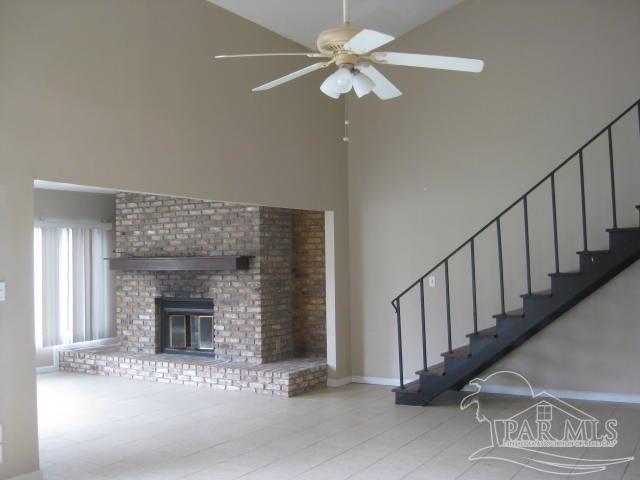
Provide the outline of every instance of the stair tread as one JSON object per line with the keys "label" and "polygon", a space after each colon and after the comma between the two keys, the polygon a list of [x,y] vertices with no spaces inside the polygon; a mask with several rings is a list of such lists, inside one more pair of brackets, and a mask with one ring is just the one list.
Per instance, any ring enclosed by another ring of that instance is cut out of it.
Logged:
{"label": "stair tread", "polygon": [[581,271],[573,271],[569,272],[559,272],[547,274],[551,277],[564,277],[577,276],[581,275]]}
{"label": "stair tread", "polygon": [[420,370],[416,372],[417,374],[422,375],[437,376],[441,376],[445,374],[444,366],[443,362],[428,367],[428,370]]}
{"label": "stair tread", "polygon": [[459,357],[466,357],[470,356],[470,345],[467,345],[454,349],[450,352],[443,352],[440,356],[452,358],[454,357],[458,358]]}
{"label": "stair tread", "polygon": [[541,291],[537,292],[534,292],[530,294],[525,294],[521,295],[522,298],[526,298],[545,297],[550,297],[552,296],[552,292],[551,288],[546,290]]}
{"label": "stair tread", "polygon": [[519,318],[524,317],[524,309],[520,308],[520,309],[513,310],[505,312],[504,314],[500,313],[500,314],[493,315],[494,318]]}
{"label": "stair tread", "polygon": [[468,338],[473,337],[495,337],[497,334],[497,327],[493,326],[495,327],[485,328],[487,329],[478,330],[478,332],[471,333],[466,335]]}
{"label": "stair tread", "polygon": [[407,384],[406,383],[404,388],[397,387],[392,389],[393,392],[416,393],[419,393],[420,388],[420,384],[419,380],[417,380]]}

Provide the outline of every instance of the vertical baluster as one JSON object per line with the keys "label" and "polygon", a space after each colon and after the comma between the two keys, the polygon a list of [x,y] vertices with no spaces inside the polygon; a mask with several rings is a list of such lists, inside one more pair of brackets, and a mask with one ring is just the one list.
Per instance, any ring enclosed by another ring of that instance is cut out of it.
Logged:
{"label": "vertical baluster", "polygon": [[580,177],[581,197],[582,219],[583,241],[583,250],[588,251],[587,231],[586,212],[585,192],[584,179],[584,171],[583,152],[582,149],[579,153],[579,167]]}
{"label": "vertical baluster", "polygon": [[501,311],[502,315],[506,313],[505,304],[504,275],[503,268],[503,255],[502,246],[501,229],[501,225],[500,218],[497,217],[496,224],[498,247],[499,270],[500,288]]}
{"label": "vertical baluster", "polygon": [[556,196],[555,183],[555,172],[551,176],[551,185],[552,205],[553,227],[554,243],[555,265],[555,272],[559,274],[559,254],[558,239],[557,216]]}
{"label": "vertical baluster", "polygon": [[523,200],[524,221],[525,237],[526,268],[527,276],[527,282],[528,294],[532,294],[531,277],[531,272],[530,251],[529,230],[528,207],[528,201],[526,195]]}
{"label": "vertical baluster", "polygon": [[447,324],[448,346],[448,351],[452,353],[452,333],[451,322],[450,301],[449,278],[449,265],[448,258],[445,262],[445,273],[446,295],[446,302]]}
{"label": "vertical baluster", "polygon": [[[638,124],[638,129],[640,135],[640,100],[637,104],[637,108]],[[639,227],[640,225],[640,208],[639,210]]]}
{"label": "vertical baluster", "polygon": [[400,387],[404,389],[403,366],[402,338],[401,327],[401,319],[400,302],[400,298],[397,298],[394,306],[396,311],[397,321],[398,346],[399,360],[399,371]]}
{"label": "vertical baluster", "polygon": [[475,254],[475,239],[476,238],[472,237],[470,242],[471,254],[471,269],[472,289],[473,311],[473,315],[474,333],[478,333],[477,310],[476,280]]}
{"label": "vertical baluster", "polygon": [[426,372],[428,370],[427,359],[427,351],[426,328],[425,301],[424,298],[424,279],[420,279],[420,294],[421,310],[422,332],[422,342],[423,364],[423,368]]}
{"label": "vertical baluster", "polygon": [[609,152],[610,168],[610,172],[612,204],[612,208],[613,228],[617,228],[617,211],[616,204],[615,181],[614,164],[613,151],[613,147],[612,130],[611,126],[607,129],[608,143]]}

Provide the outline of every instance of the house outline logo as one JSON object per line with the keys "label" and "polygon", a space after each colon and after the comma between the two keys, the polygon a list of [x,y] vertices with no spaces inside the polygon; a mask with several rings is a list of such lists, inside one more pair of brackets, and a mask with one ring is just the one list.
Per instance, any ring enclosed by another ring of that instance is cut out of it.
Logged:
{"label": "house outline logo", "polygon": [[[489,423],[491,437],[491,445],[480,448],[468,457],[468,461],[497,460],[516,464],[545,473],[560,475],[582,475],[600,472],[613,465],[634,461],[634,457],[589,459],[562,455],[562,449],[573,448],[611,448],[618,444],[617,419],[610,418],[604,422],[545,391],[535,393],[529,381],[521,374],[511,371],[498,371],[483,378],[477,377],[468,383],[477,389],[462,399],[459,409],[464,410],[476,406],[476,420],[480,423]],[[479,396],[486,382],[498,375],[502,376],[511,375],[527,386],[533,403],[515,414],[502,418],[489,418],[483,413]]]}

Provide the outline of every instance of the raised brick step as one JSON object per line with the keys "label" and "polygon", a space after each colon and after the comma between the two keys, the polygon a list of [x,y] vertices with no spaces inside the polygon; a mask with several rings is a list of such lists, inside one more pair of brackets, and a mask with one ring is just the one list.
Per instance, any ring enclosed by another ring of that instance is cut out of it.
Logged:
{"label": "raised brick step", "polygon": [[62,371],[107,376],[114,376],[163,383],[179,384],[189,386],[231,390],[244,390],[263,394],[292,397],[314,389],[326,386],[328,369],[325,358],[295,358],[277,362],[261,364],[252,364],[236,362],[226,362],[209,358],[190,355],[132,353],[122,352],[116,347],[105,347],[94,349],[61,351],[59,367]]}

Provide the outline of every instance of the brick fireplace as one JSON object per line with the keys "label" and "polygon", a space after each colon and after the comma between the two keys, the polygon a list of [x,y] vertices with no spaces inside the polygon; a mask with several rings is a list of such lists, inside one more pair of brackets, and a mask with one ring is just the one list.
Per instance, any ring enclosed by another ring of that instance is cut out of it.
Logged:
{"label": "brick fireplace", "polygon": [[196,272],[134,272],[118,273],[116,280],[116,302],[117,326],[124,352],[160,353],[160,314],[155,304],[157,298],[212,298],[214,303],[216,358],[238,362],[267,363],[290,357],[293,351],[292,314],[292,251],[291,210],[174,198],[122,193],[116,197],[116,251],[118,256],[149,257],[173,255],[182,256],[246,255],[251,257],[249,269],[240,271]]}
{"label": "brick fireplace", "polygon": [[[118,271],[116,275],[116,320],[120,346],[118,351],[94,352],[71,351],[62,353],[61,367],[68,370],[198,384],[193,378],[201,379],[203,385],[221,385],[232,388],[245,388],[289,395],[299,393],[326,382],[324,310],[324,227],[321,212],[307,212],[276,208],[127,193],[116,195],[116,258],[249,256],[247,268],[211,271]],[[210,302],[212,321],[202,320],[202,327],[198,315],[173,318],[177,341],[185,340],[185,347],[167,348],[165,341],[169,326],[165,306],[172,301]],[[196,349],[186,346],[186,335],[195,335],[195,330],[208,328],[212,329],[212,349]],[[289,371],[302,387],[297,389],[281,380],[278,388],[263,380],[273,377],[275,371],[286,378]],[[194,358],[186,353],[209,354]],[[138,361],[142,369],[131,368]],[[180,328],[185,328],[183,339],[180,335]]]}

